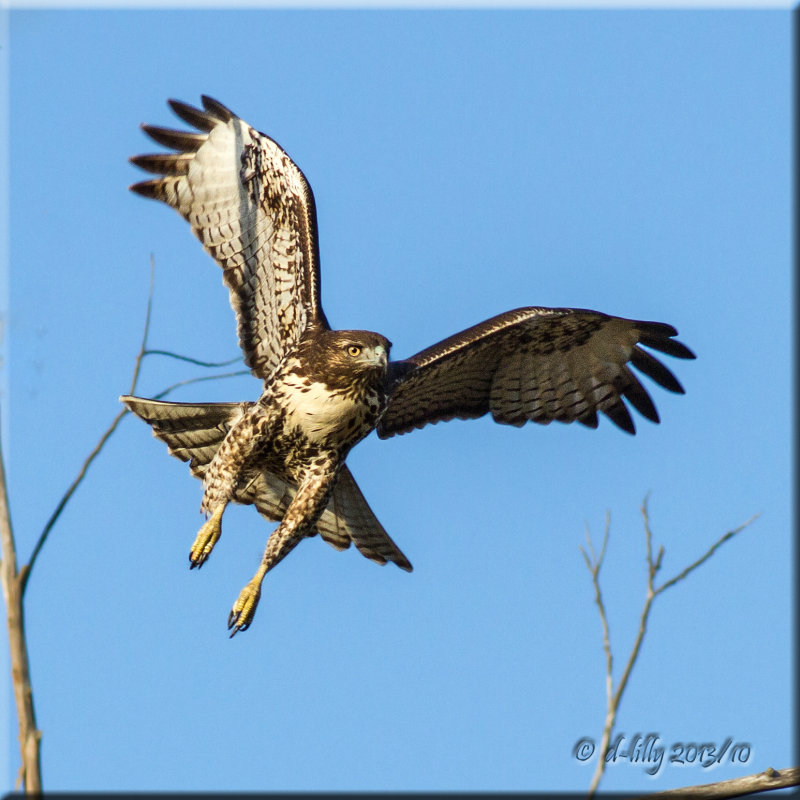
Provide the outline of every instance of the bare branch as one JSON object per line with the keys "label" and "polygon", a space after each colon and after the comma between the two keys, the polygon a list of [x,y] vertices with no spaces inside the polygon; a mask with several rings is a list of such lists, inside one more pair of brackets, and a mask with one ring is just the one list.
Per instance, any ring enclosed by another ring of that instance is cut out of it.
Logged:
{"label": "bare branch", "polygon": [[21,568],[20,575],[23,594],[24,592],[34,564],[51,530],[60,516],[67,503],[83,480],[90,465],[99,454],[108,439],[114,432],[124,416],[129,413],[128,409],[122,409],[85,460],[77,476],[73,481],[59,502],[43,529],[35,545],[28,563]]}
{"label": "bare branch", "polygon": [[745,522],[736,528],[726,533],[722,536],[710,547],[706,553],[697,560],[688,566],[674,577],[655,589],[655,593],[658,595],[685,578],[713,555],[715,551],[721,547],[726,542],[742,531],[758,518],[759,514],[755,514]]}
{"label": "bare branch", "polygon": [[152,399],[157,400],[162,399],[175,390],[181,387],[196,383],[250,374],[249,370],[240,370],[237,371],[209,376],[202,376],[189,379],[172,384],[158,394],[154,395]]}
{"label": "bare branch", "polygon": [[153,355],[162,355],[194,364],[200,366],[208,368],[217,368],[231,365],[240,361],[242,357],[238,357],[222,362],[206,362],[201,360],[167,351],[158,349],[149,349],[144,351],[144,356]]}
{"label": "bare branch", "polygon": [[[24,594],[33,567],[51,531],[73,494],[81,484],[89,468],[125,416],[131,412],[125,407],[117,415],[83,463],[77,475],[64,494],[45,525],[35,545],[28,563],[20,569],[21,590]],[[175,354],[168,351],[148,350],[147,345],[150,328],[154,288],[154,260],[151,255],[151,268],[145,321],[141,343],[135,362],[129,394],[135,394],[143,360],[149,354],[157,353],[167,355],[203,366],[215,366],[214,364]],[[154,399],[161,399],[179,387],[202,381],[219,379],[249,373],[248,369],[224,374],[194,378],[174,384],[155,396]],[[238,358],[225,362],[221,362],[220,366],[237,362]]]}
{"label": "bare branch", "polygon": [[20,769],[20,777],[27,793],[42,793],[41,779],[40,750],[41,732],[37,729],[34,708],[27,647],[24,629],[23,588],[22,575],[17,572],[16,551],[7,496],[7,488],[0,442],[0,538],[2,549],[2,563],[0,567],[0,578],[6,605],[12,680],[17,710],[20,750],[22,762]]}
{"label": "bare branch", "polygon": [[[598,607],[603,633],[603,645],[606,658],[606,686],[607,714],[601,739],[599,752],[604,755],[608,748],[613,727],[615,716],[612,712],[614,707],[613,696],[613,659],[610,641],[610,629],[600,586],[599,577],[600,570],[605,557],[610,530],[610,512],[607,512],[602,544],[599,556],[595,558],[594,549],[589,535],[587,526],[586,536],[593,559],[591,564],[584,551],[584,557],[592,575],[592,581],[595,592],[595,601]],[[590,797],[593,795],[605,769],[605,760],[602,756],[598,761],[590,787]]]}
{"label": "bare branch", "polygon": [[[642,647],[653,602],[657,596],[686,577],[714,554],[719,547],[750,524],[757,516],[752,517],[736,529],[725,534],[710,547],[706,553],[675,576],[660,586],[655,587],[655,578],[661,568],[665,551],[661,545],[654,559],[653,555],[652,532],[650,526],[646,495],[641,510],[644,525],[647,568],[647,586],[645,600],[640,617],[636,638],[615,692],[610,691],[613,684],[612,669],[612,654],[610,648],[609,627],[599,582],[599,573],[606,550],[609,532],[609,518],[607,514],[603,543],[599,557],[591,561],[585,551],[581,550],[592,576],[592,581],[595,591],[595,601],[598,606],[603,632],[603,643],[606,659],[607,710],[597,765],[589,788],[588,797],[593,798],[606,767],[605,755],[608,748],[621,700]],[[594,557],[594,550],[586,532],[590,550]]]}
{"label": "bare branch", "polygon": [[[107,440],[114,432],[124,416],[129,413],[127,409],[123,409],[118,414],[85,460],[77,476],[70,485],[45,525],[38,539],[27,564],[23,566],[20,572],[21,590],[24,594],[33,566],[53,527],[70,499],[83,480],[91,464],[101,451]],[[129,393],[133,394],[136,388],[147,343],[150,327],[154,285],[154,272],[155,268],[154,259],[151,254],[150,267],[150,278],[145,321],[141,344],[136,359]]]}
{"label": "bare branch", "polygon": [[147,341],[150,327],[154,286],[155,263],[153,255],[151,253],[150,262],[150,277],[146,310],[146,315],[141,344],[136,360],[129,394],[133,394],[137,384],[143,358],[147,345]]}
{"label": "bare branch", "polygon": [[796,767],[779,770],[769,768],[763,772],[752,775],[719,782],[675,789],[651,794],[643,795],[635,800],[679,800],[683,798],[690,798],[694,800],[720,800],[800,785],[800,768]]}
{"label": "bare branch", "polygon": [[[40,732],[36,727],[26,639],[24,629],[23,597],[33,567],[52,529],[69,501],[82,482],[89,468],[129,410],[125,407],[117,415],[87,457],[77,475],[61,499],[42,530],[27,564],[17,571],[16,551],[11,524],[1,446],[0,451],[0,539],[2,543],[2,562],[0,566],[0,578],[6,602],[12,673],[19,727],[19,740],[22,763],[19,770],[17,785],[24,784],[27,793],[41,793]],[[154,284],[154,261],[151,255],[151,270],[145,321],[141,344],[136,358],[129,394],[135,393],[144,357],[149,354],[163,354],[203,366],[222,366],[236,362],[239,358],[217,365],[164,351],[146,349],[150,329]],[[225,374],[195,378],[174,384],[160,393],[157,398],[165,396],[178,387],[205,380],[213,380],[248,373],[247,369]]]}

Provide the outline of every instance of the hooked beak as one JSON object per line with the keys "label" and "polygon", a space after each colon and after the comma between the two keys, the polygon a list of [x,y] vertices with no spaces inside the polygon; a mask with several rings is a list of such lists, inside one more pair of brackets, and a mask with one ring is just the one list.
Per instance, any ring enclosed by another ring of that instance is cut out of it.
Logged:
{"label": "hooked beak", "polygon": [[372,362],[382,367],[386,367],[388,360],[388,354],[386,349],[381,345],[376,345],[373,350],[374,357]]}

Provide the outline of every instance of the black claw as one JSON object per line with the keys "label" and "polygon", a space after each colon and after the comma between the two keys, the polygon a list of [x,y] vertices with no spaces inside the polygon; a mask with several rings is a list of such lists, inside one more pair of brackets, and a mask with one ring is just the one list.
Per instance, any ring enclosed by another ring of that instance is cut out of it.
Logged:
{"label": "black claw", "polygon": [[250,624],[249,622],[240,623],[239,621],[241,617],[241,612],[235,612],[231,611],[228,620],[228,630],[232,629],[232,632],[229,638],[233,638],[239,631],[243,631],[248,629]]}

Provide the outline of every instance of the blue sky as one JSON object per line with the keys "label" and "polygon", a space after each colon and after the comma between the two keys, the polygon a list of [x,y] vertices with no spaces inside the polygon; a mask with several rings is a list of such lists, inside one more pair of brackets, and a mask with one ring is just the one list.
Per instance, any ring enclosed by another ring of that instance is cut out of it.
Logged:
{"label": "blue sky", "polygon": [[[202,572],[188,570],[187,553],[199,523],[200,485],[135,418],[125,419],[53,531],[27,587],[27,622],[46,789],[407,790],[584,790],[596,762],[578,763],[572,746],[584,736],[599,741],[604,715],[603,639],[581,552],[586,524],[598,539],[609,509],[613,528],[603,577],[618,675],[633,639],[646,585],[639,505],[648,491],[655,540],[665,546],[664,579],[679,571],[725,532],[759,512],[761,517],[685,583],[661,596],[617,723],[620,734],[657,733],[662,743],[749,743],[750,762],[713,768],[666,764],[655,778],[629,762],[610,765],[603,788],[652,791],[734,777],[792,763],[791,424],[790,16],[787,11],[14,11],[10,11],[8,341],[3,402],[4,448],[20,562],[26,559],[44,523],[127,392],[143,324],[151,253],[157,266],[150,345],[213,361],[238,355],[233,318],[218,271],[176,213],[125,191],[140,175],[126,158],[152,149],[138,123],[179,126],[164,101],[214,96],[282,144],[308,176],[318,203],[325,311],[334,327],[375,329],[389,337],[399,358],[503,310],[523,305],[573,306],[674,324],[698,361],[667,360],[688,392],[681,398],[651,386],[662,425],[638,418],[636,438],[603,421],[596,432],[576,426],[509,428],[484,420],[443,424],[385,442],[371,436],[353,451],[348,462],[375,512],[416,567],[412,575],[310,539],[268,576],[254,626],[230,642],[224,625],[231,604],[256,567],[271,527],[249,507],[229,510],[225,535]],[[255,400],[260,384],[246,377],[188,387],[175,400]],[[138,392],[149,396],[198,369],[154,356],[144,366]],[[10,691],[6,788],[18,764]]]}

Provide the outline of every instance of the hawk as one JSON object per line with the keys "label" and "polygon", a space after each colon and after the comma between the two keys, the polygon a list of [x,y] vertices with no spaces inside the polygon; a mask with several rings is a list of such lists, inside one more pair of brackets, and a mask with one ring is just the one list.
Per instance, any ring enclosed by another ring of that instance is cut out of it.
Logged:
{"label": "hawk", "polygon": [[128,396],[120,398],[203,483],[202,511],[206,516],[189,554],[191,568],[203,566],[220,537],[223,513],[229,503],[251,504],[266,518],[280,523],[269,537],[260,565],[233,605],[227,624],[232,636],[251,626],[265,577],[303,538],[318,534],[337,550],[352,544],[368,559],[411,571],[411,564],[377,520],[345,463],[350,449],[374,429],[382,439],[441,421],[491,415],[496,422],[518,426],[528,422],[575,421],[596,429],[600,411],[626,432],[636,433],[626,401],[649,421],[660,422],[652,400],[629,366],[634,367],[671,392],[684,393],[675,376],[645,348],[688,360],[695,357],[669,324],[631,320],[584,309],[528,307],[508,311],[456,334],[402,361],[389,361],[391,342],[376,332],[331,329],[320,302],[320,264],[314,196],[305,176],[280,146],[213,99],[202,96],[202,110],[171,99],[173,112],[195,130],[187,131],[142,125],[147,135],[174,152],[133,157],[132,164],[159,176],[130,186],[138,195],[162,201],[178,211],[221,269],[235,314],[245,363],[265,386],[257,402],[221,403],[173,403]]}

